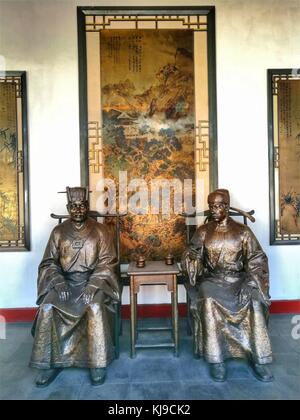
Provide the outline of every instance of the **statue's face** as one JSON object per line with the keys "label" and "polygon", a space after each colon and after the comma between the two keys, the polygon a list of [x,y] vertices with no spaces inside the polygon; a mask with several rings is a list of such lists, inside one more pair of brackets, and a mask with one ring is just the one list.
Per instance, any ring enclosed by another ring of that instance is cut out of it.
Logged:
{"label": "statue's face", "polygon": [[81,223],[85,221],[88,215],[89,207],[88,203],[84,201],[75,201],[68,204],[67,208],[69,212],[70,216],[73,221],[77,223]]}
{"label": "statue's face", "polygon": [[213,195],[209,201],[209,209],[211,213],[212,218],[214,221],[221,222],[227,218],[229,214],[229,206],[228,204],[224,202],[224,198],[220,195],[215,194],[217,195]]}

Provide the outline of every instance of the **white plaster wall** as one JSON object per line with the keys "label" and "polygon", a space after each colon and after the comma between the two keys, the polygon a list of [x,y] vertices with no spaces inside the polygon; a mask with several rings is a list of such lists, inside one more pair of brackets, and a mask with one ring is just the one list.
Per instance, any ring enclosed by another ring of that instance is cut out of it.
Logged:
{"label": "white plaster wall", "polygon": [[[0,308],[29,307],[35,304],[37,267],[40,262],[51,228],[56,224],[49,219],[50,212],[64,212],[64,197],[56,194],[66,186],[80,184],[78,71],[76,5],[84,5],[133,5],[216,5],[217,46],[217,74],[219,150],[219,186],[231,188],[233,203],[243,209],[256,209],[257,223],[252,227],[269,256],[272,280],[272,299],[300,299],[299,246],[269,246],[269,200],[266,68],[300,68],[300,29],[300,0],[269,0],[163,1],[132,1],[18,0],[0,0],[0,70],[26,70],[28,79],[28,102],[30,153],[30,186],[32,251],[27,253],[0,253]],[[141,296],[141,303],[168,302],[168,295],[161,286],[154,289],[145,288]],[[128,294],[125,290],[123,301],[128,304]],[[184,301],[184,294],[182,289],[180,298]]]}

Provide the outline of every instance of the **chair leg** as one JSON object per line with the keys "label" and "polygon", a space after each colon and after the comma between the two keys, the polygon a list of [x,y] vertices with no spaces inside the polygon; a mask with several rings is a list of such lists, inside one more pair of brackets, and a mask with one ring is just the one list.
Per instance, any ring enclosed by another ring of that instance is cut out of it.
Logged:
{"label": "chair leg", "polygon": [[197,345],[194,334],[193,337],[193,354],[195,359],[199,359],[200,357],[198,352]]}
{"label": "chair leg", "polygon": [[123,305],[119,304],[119,335],[122,336],[123,334],[123,327],[122,312],[122,306]]}
{"label": "chair leg", "polygon": [[115,358],[118,359],[120,354],[120,340],[119,336],[120,328],[120,304],[117,304],[116,307],[115,315],[114,320],[114,333],[115,351]]}
{"label": "chair leg", "polygon": [[192,320],[193,324],[192,334],[193,336],[193,351],[194,357],[195,359],[199,359],[200,357],[199,353],[197,340],[198,334],[198,327],[194,319]]}

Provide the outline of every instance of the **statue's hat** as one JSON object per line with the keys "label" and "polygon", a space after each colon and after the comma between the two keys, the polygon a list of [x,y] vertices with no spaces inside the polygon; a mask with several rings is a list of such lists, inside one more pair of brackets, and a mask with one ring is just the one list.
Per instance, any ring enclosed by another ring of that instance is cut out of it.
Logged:
{"label": "statue's hat", "polygon": [[66,191],[62,193],[66,193],[67,195],[68,203],[77,202],[79,201],[84,202],[89,201],[89,189],[86,187],[66,187]]}
{"label": "statue's hat", "polygon": [[208,195],[208,202],[212,202],[216,195],[217,196],[221,196],[223,200],[223,202],[229,205],[230,205],[230,194],[228,190],[226,189],[218,189]]}

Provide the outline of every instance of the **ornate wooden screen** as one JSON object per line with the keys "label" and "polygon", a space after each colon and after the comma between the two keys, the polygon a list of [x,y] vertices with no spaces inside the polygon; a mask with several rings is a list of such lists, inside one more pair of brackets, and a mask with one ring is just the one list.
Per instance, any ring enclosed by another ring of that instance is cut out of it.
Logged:
{"label": "ornate wooden screen", "polygon": [[[99,209],[99,198],[103,192],[103,186],[100,181],[107,177],[118,184],[117,195],[119,200],[120,191],[119,176],[126,173],[128,184],[133,180],[139,180],[139,188],[144,185],[144,195],[139,195],[140,202],[145,198],[144,205],[140,203],[140,214],[130,214],[122,220],[121,252],[124,263],[141,253],[152,259],[160,259],[170,252],[179,257],[185,245],[185,219],[174,211],[159,212],[147,203],[147,198],[154,195],[152,188],[155,182],[172,182],[176,179],[183,187],[186,180],[198,181],[195,201],[199,210],[203,210],[203,199],[217,184],[217,137],[216,116],[214,7],[161,9],[139,8],[134,9],[124,8],[78,8],[79,53],[80,69],[80,97],[82,184],[91,187],[91,207]],[[117,205],[112,211],[128,211],[127,207]],[[134,200],[133,187],[131,196],[126,190],[127,200]],[[194,183],[192,195],[196,193]]]}
{"label": "ornate wooden screen", "polygon": [[284,69],[276,70],[269,70],[268,74],[269,82],[269,139],[270,161],[270,203],[271,225],[271,244],[300,244],[300,69]]}
{"label": "ornate wooden screen", "polygon": [[29,214],[28,191],[28,162],[27,139],[26,84],[25,72],[0,72],[0,251],[16,251],[29,250]]}

